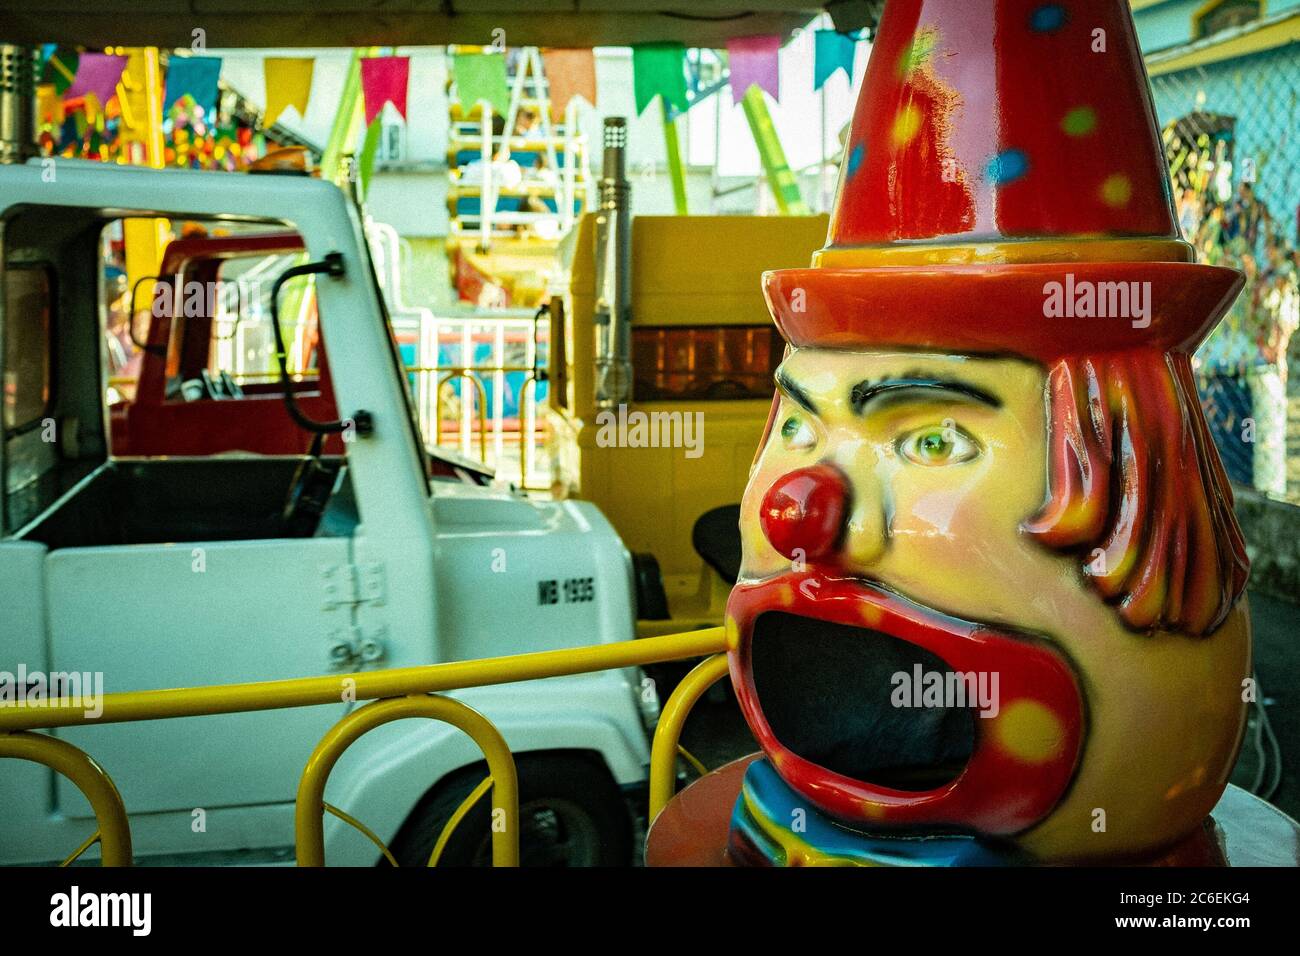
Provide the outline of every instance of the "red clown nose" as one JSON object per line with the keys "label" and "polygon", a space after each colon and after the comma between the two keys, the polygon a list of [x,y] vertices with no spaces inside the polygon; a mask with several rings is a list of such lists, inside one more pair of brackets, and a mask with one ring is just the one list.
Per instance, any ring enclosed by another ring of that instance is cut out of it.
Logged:
{"label": "red clown nose", "polygon": [[764,496],[761,506],[760,522],[765,536],[779,553],[792,561],[800,551],[803,558],[815,560],[829,555],[839,538],[845,515],[848,496],[847,480],[838,469],[828,464],[820,464],[791,472],[775,481]]}

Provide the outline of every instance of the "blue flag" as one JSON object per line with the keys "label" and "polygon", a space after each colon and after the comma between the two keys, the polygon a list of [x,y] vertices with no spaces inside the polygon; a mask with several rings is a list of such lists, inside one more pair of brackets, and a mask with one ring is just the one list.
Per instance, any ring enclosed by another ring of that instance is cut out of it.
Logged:
{"label": "blue flag", "polygon": [[857,39],[854,35],[840,33],[834,30],[824,29],[815,31],[814,91],[821,88],[833,73],[838,69],[843,68],[850,82],[852,82]]}
{"label": "blue flag", "polygon": [[215,106],[218,94],[218,83],[222,62],[220,58],[190,56],[186,57],[172,56],[168,64],[163,105],[164,115],[183,95],[190,94],[198,105],[209,111]]}

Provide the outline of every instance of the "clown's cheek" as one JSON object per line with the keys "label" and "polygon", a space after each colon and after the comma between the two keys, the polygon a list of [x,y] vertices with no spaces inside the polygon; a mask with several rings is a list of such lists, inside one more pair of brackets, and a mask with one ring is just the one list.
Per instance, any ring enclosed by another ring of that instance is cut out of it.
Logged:
{"label": "clown's cheek", "polygon": [[1023,604],[1026,563],[1025,545],[1018,535],[1016,520],[1001,513],[1004,509],[990,506],[990,491],[975,480],[966,484],[901,489],[894,500],[888,557],[882,563],[882,571],[892,584],[919,599],[934,598],[941,609],[956,613],[988,608],[990,601],[1008,604],[1003,610],[1010,613]]}

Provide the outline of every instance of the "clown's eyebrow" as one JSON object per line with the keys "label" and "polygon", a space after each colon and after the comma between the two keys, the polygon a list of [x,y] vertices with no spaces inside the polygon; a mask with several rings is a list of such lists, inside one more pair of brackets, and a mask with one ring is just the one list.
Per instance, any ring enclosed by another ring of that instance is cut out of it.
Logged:
{"label": "clown's eyebrow", "polygon": [[793,381],[783,367],[776,369],[774,378],[779,389],[795,402],[811,414],[818,415],[819,413],[815,405],[803,389]]}
{"label": "clown's eyebrow", "polygon": [[959,399],[972,400],[997,408],[1003,406],[1000,399],[981,388],[959,380],[906,377],[893,379],[886,379],[875,383],[865,380],[854,385],[850,391],[850,402],[856,414],[863,414],[867,405],[875,401],[884,399],[901,400],[911,397],[919,398],[928,396],[910,396],[905,393],[920,390],[934,390]]}

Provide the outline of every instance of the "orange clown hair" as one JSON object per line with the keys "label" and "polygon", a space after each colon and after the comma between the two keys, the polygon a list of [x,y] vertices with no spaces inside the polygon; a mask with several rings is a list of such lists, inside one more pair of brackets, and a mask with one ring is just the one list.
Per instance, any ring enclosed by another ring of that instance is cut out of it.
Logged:
{"label": "orange clown hair", "polygon": [[1133,630],[1172,630],[1199,636],[1216,631],[1244,588],[1249,568],[1243,538],[1232,509],[1232,493],[1200,408],[1188,355],[1147,350],[1058,360],[1051,368],[1049,378],[1048,500],[1040,512],[1024,524],[1025,530],[1050,548],[1082,553],[1084,574],[1101,597],[1116,605],[1121,618]]}

